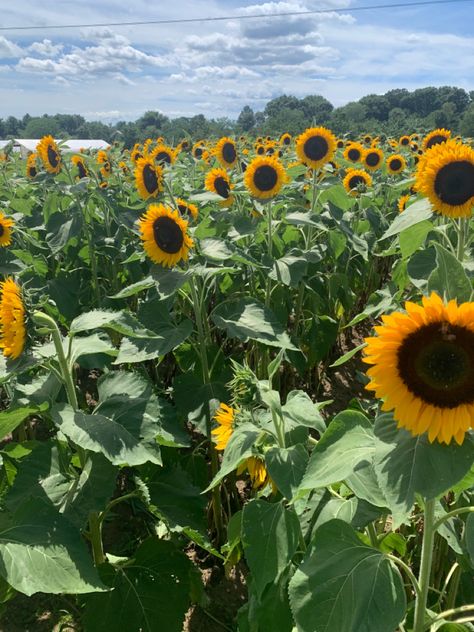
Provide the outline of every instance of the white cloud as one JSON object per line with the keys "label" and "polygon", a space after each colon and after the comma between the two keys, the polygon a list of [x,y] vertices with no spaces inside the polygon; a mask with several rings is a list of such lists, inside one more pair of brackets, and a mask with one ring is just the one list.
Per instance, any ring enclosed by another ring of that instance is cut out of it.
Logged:
{"label": "white cloud", "polygon": [[42,42],[35,42],[28,47],[28,53],[35,53],[42,56],[49,57],[54,57],[60,53],[64,48],[63,44],[53,44],[51,40],[44,38]]}
{"label": "white cloud", "polygon": [[19,57],[23,55],[23,49],[19,46],[6,38],[4,36],[0,36],[0,58],[15,58]]}

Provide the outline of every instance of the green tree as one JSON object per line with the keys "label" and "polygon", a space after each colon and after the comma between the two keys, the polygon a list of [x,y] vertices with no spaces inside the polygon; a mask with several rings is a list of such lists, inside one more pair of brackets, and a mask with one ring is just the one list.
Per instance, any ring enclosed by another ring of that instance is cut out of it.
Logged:
{"label": "green tree", "polygon": [[255,120],[255,115],[253,110],[249,105],[245,105],[241,111],[237,119],[237,125],[243,132],[247,132],[251,130],[255,125],[256,121]]}
{"label": "green tree", "polygon": [[43,117],[34,117],[29,120],[22,134],[23,138],[29,138],[38,139],[46,135],[51,135],[54,137],[58,137],[59,133],[59,127],[55,119],[51,117],[41,116]]}

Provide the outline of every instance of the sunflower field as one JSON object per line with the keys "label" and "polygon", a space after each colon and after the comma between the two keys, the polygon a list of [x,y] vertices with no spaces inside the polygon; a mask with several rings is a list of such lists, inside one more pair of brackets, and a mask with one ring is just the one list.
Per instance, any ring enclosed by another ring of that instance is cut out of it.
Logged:
{"label": "sunflower field", "polygon": [[116,143],[107,150],[70,153],[48,135],[25,160],[9,149],[0,158],[0,391],[0,625],[29,609],[38,593],[62,613],[56,628],[23,625],[23,629],[140,632],[413,632],[474,630],[474,260],[473,256],[474,156],[471,139],[455,137],[446,129],[395,137],[338,138],[325,127],[309,127],[301,136],[182,139],[178,144],[152,138],[128,151]]}

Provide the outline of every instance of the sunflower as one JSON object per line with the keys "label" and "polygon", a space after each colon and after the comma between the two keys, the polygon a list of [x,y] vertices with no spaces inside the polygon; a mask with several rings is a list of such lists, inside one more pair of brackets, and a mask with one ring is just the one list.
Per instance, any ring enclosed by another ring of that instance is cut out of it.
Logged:
{"label": "sunflower", "polygon": [[384,156],[383,151],[378,148],[372,147],[366,150],[363,155],[362,162],[366,168],[372,171],[379,169],[382,164]]}
{"label": "sunflower", "polygon": [[214,149],[214,154],[219,162],[223,167],[230,168],[234,166],[237,161],[237,150],[236,146],[234,142],[231,138],[224,137],[219,140]]}
{"label": "sunflower", "polygon": [[160,144],[151,152],[150,157],[160,164],[165,164],[170,165],[174,163],[176,159],[176,154],[174,150],[170,147],[164,144]]}
{"label": "sunflower", "polygon": [[338,139],[336,144],[338,149],[340,149],[344,148],[345,144],[344,140],[340,139]]}
{"label": "sunflower", "polygon": [[193,146],[192,152],[193,156],[196,160],[200,160],[205,149],[203,141],[197,141]]}
{"label": "sunflower", "polygon": [[45,168],[49,173],[58,174],[61,169],[61,156],[57,145],[52,136],[48,135],[49,136],[44,136],[38,144],[36,148]]}
{"label": "sunflower", "polygon": [[427,134],[423,140],[423,144],[422,146],[424,151],[432,147],[437,144],[443,143],[450,139],[451,135],[450,131],[443,128],[439,128],[434,130]]}
{"label": "sunflower", "polygon": [[375,391],[377,397],[384,399],[382,410],[393,410],[399,427],[404,427],[414,435],[420,435],[428,431],[429,440],[449,444],[453,438],[458,444],[462,444],[466,432],[474,426],[474,302],[467,302],[458,306],[455,299],[446,304],[433,292],[430,297],[423,297],[421,306],[411,302],[405,302],[406,313],[396,312],[382,317],[383,325],[375,328],[377,336],[366,339],[367,344],[365,362],[374,365],[367,372],[371,380],[366,388]]}
{"label": "sunflower", "polygon": [[470,217],[474,204],[474,150],[470,147],[449,139],[446,143],[437,144],[427,151],[418,165],[416,175],[416,189],[429,199],[435,211],[450,217]]}
{"label": "sunflower", "polygon": [[0,347],[3,351],[3,355],[8,358],[16,359],[22,352],[25,346],[26,337],[25,314],[25,310],[21,295],[20,288],[11,277],[0,283]]}
{"label": "sunflower", "polygon": [[368,134],[363,137],[363,142],[367,145],[371,145],[373,141],[372,136]]}
{"label": "sunflower", "polygon": [[216,194],[228,201],[231,197],[230,193],[233,186],[230,182],[229,176],[225,170],[220,168],[216,168],[209,171],[205,179],[205,189]]}
{"label": "sunflower", "polygon": [[288,133],[283,133],[281,136],[279,141],[281,146],[286,146],[290,145],[292,136]]}
{"label": "sunflower", "polygon": [[317,169],[332,159],[336,150],[337,140],[333,133],[324,127],[319,127],[315,128],[309,128],[296,139],[296,152],[299,159],[308,166]]}
{"label": "sunflower", "polygon": [[278,194],[282,186],[287,180],[287,176],[284,168],[280,161],[275,157],[255,157],[245,171],[244,180],[244,184],[254,197],[261,199],[266,199],[271,198]]}
{"label": "sunflower", "polygon": [[118,165],[124,175],[127,175],[129,172],[129,168],[125,161],[120,161]]}
{"label": "sunflower", "polygon": [[105,178],[109,177],[111,170],[111,164],[109,158],[107,154],[104,150],[99,150],[96,160],[99,165],[102,165],[100,171],[101,175]]}
{"label": "sunflower", "polygon": [[360,186],[369,187],[372,185],[372,179],[370,175],[364,171],[355,169],[349,169],[343,181],[343,185],[347,192],[354,196],[358,196],[358,189]]}
{"label": "sunflower", "polygon": [[181,217],[178,211],[161,204],[148,206],[147,212],[139,219],[139,228],[145,251],[152,261],[165,267],[172,267],[182,260],[187,260],[190,247],[194,245],[193,241],[187,233],[188,222]]}
{"label": "sunflower", "polygon": [[239,465],[236,471],[237,475],[241,474],[246,470],[248,471],[253,489],[256,490],[263,488],[269,483],[272,487],[272,491],[276,491],[276,486],[270,477],[266,469],[263,459],[255,456],[252,456],[247,458],[244,462]]}
{"label": "sunflower", "polygon": [[28,178],[32,179],[36,176],[38,171],[36,162],[38,154],[35,151],[28,156],[26,166],[26,174]]}
{"label": "sunflower", "polygon": [[155,165],[152,159],[148,158],[141,158],[136,162],[135,177],[135,183],[139,193],[143,199],[147,199],[151,197],[156,197],[162,189],[162,179],[163,173],[162,169],[159,165]]}
{"label": "sunflower", "polygon": [[258,155],[264,155],[265,153],[265,146],[262,144],[257,144],[255,149],[256,149],[257,156]]}
{"label": "sunflower", "polygon": [[198,216],[198,210],[197,206],[184,200],[180,198],[176,198],[176,204],[181,215],[186,218],[196,220]]}
{"label": "sunflower", "polygon": [[133,148],[130,154],[130,157],[133,163],[137,163],[139,159],[143,158],[143,154],[142,153],[138,148]]}
{"label": "sunflower", "polygon": [[405,195],[404,195],[399,198],[397,206],[400,213],[404,211],[406,209],[407,203],[410,199],[411,196],[409,194]]}
{"label": "sunflower", "polygon": [[215,436],[216,450],[223,450],[226,448],[234,429],[234,421],[236,410],[233,408],[221,402],[214,416],[215,421],[220,425],[211,431],[211,434]]}
{"label": "sunflower", "polygon": [[394,154],[388,158],[386,162],[388,172],[391,174],[397,174],[402,172],[406,167],[406,160],[402,155],[398,154]]}
{"label": "sunflower", "polygon": [[399,141],[399,145],[404,147],[408,147],[410,144],[411,139],[410,136],[406,135],[404,135],[400,137]]}
{"label": "sunflower", "polygon": [[78,171],[78,175],[77,178],[80,179],[88,177],[88,170],[86,165],[82,157],[78,155],[73,155],[70,161],[74,164]]}
{"label": "sunflower", "polygon": [[12,228],[15,222],[11,219],[6,217],[1,211],[0,214],[0,247],[10,246],[11,240]]}
{"label": "sunflower", "polygon": [[361,161],[364,154],[364,147],[360,143],[356,142],[351,142],[345,149],[343,153],[344,158],[349,161],[354,163]]}

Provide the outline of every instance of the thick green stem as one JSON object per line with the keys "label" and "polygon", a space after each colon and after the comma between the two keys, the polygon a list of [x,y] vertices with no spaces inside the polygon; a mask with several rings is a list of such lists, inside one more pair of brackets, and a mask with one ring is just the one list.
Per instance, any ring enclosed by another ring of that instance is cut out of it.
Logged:
{"label": "thick green stem", "polygon": [[[270,201],[267,205],[267,249],[269,260],[269,264],[272,260],[273,246],[272,219],[272,202]],[[268,307],[270,306],[271,291],[271,281],[270,276],[267,276],[266,284],[265,301],[265,306]]]}
{"label": "thick green stem", "polygon": [[89,517],[89,534],[95,565],[98,566],[104,563],[106,558],[103,549],[101,529],[101,521],[98,512],[90,512]]}
{"label": "thick green stem", "polygon": [[466,231],[466,222],[468,227],[469,219],[461,218],[459,220],[458,229],[457,258],[462,264],[464,257],[465,249],[466,233],[469,231]]}
{"label": "thick green stem", "polygon": [[436,500],[425,500],[424,517],[424,528],[422,545],[420,569],[418,582],[420,587],[420,593],[416,599],[413,632],[424,632],[425,626],[425,617],[429,587],[433,550],[434,537],[435,533],[434,527],[435,519],[434,521]]}
{"label": "thick green stem", "polygon": [[408,565],[402,560],[391,554],[385,554],[386,557],[399,566],[403,569],[413,586],[417,598],[420,594],[420,587],[416,578],[414,574]]}
{"label": "thick green stem", "polygon": [[442,516],[434,522],[433,529],[436,531],[441,525],[452,517],[456,517],[462,514],[474,512],[474,507],[470,506],[471,507],[462,507],[451,511]]}

